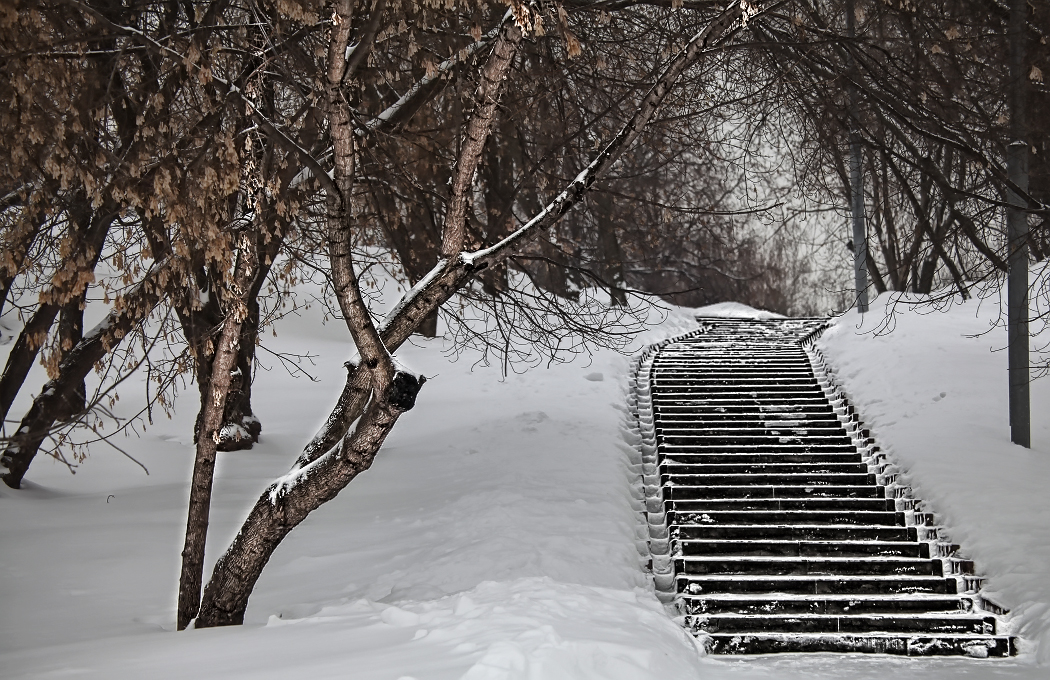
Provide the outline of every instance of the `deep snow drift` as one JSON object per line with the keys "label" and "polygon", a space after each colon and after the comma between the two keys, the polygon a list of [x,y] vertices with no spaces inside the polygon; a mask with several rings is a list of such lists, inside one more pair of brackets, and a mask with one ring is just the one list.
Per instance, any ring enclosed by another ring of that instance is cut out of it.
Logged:
{"label": "deep snow drift", "polygon": [[[373,467],[295,530],[276,553],[256,589],[243,628],[173,633],[177,576],[190,468],[194,394],[184,393],[176,420],[157,423],[144,437],[121,442],[150,468],[149,477],[115,451],[98,446],[75,477],[47,460],[36,461],[23,491],[0,490],[0,668],[5,677],[167,678],[558,679],[734,678],[1047,677],[1047,610],[1050,605],[1050,514],[1043,488],[1050,479],[1050,431],[1041,415],[1050,405],[1049,380],[1034,384],[1034,450],[1026,453],[1006,443],[1005,354],[987,351],[1005,342],[1002,330],[971,340],[964,335],[986,328],[989,310],[970,302],[944,315],[906,316],[890,336],[874,337],[850,314],[825,338],[825,352],[884,447],[906,465],[918,495],[930,500],[1006,604],[1013,607],[1032,651],[1017,660],[991,661],[818,656],[735,659],[704,657],[653,596],[637,541],[642,534],[632,497],[636,478],[620,435],[628,358],[611,352],[503,378],[498,368],[473,365],[469,355],[450,363],[439,341],[420,342],[398,354],[428,378],[416,408],[401,419]],[[318,383],[291,378],[279,369],[261,373],[254,391],[264,439],[253,451],[220,454],[206,569],[227,544],[267,481],[284,474],[339,392],[350,342],[336,321],[319,329],[318,317],[281,322],[273,348],[316,353]],[[689,316],[678,310],[643,339],[650,341],[694,328]],[[745,314],[740,305],[695,312]]]}

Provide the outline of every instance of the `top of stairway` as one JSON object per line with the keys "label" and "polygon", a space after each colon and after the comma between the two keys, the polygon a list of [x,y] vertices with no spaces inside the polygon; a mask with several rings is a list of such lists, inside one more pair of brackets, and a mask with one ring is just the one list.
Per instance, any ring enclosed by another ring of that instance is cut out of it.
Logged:
{"label": "top of stairway", "polygon": [[695,317],[702,327],[693,335],[688,338],[683,338],[682,341],[706,341],[726,338],[726,336],[739,337],[743,336],[754,339],[764,336],[781,340],[790,338],[800,340],[826,326],[829,321],[826,317],[765,318],[761,319],[709,316],[699,315]]}

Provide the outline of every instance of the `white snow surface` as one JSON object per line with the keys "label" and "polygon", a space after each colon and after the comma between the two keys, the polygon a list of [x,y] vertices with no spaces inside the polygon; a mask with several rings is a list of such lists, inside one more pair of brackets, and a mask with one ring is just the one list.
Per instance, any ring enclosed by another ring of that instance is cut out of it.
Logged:
{"label": "white snow surface", "polygon": [[689,310],[697,316],[702,317],[713,317],[747,319],[767,319],[784,318],[783,315],[765,310],[757,309],[741,303],[733,302],[721,302]]}
{"label": "white snow surface", "polygon": [[[177,417],[120,444],[149,467],[149,477],[114,450],[97,446],[75,476],[46,459],[35,461],[21,492],[0,486],[0,671],[5,678],[300,678],[517,680],[755,678],[1046,678],[1047,609],[1050,604],[1046,486],[1050,471],[1047,426],[1038,416],[1034,450],[1025,453],[1005,443],[1005,356],[988,352],[998,335],[968,340],[974,306],[962,306],[943,316],[909,317],[887,338],[856,332],[857,318],[848,315],[827,337],[826,351],[885,447],[906,464],[918,492],[935,504],[1004,602],[1014,608],[1031,643],[1028,654],[1013,660],[925,659],[824,655],[741,658],[706,657],[654,597],[641,553],[637,474],[621,432],[628,358],[611,352],[503,378],[499,368],[446,359],[441,340],[417,341],[398,355],[428,378],[414,410],[402,417],[372,468],[290,534],[265,568],[242,627],[174,632],[175,600],[192,456],[193,390],[181,395]],[[316,353],[318,383],[292,378],[278,368],[260,372],[253,394],[263,429],[261,442],[251,451],[220,454],[209,538],[207,573],[266,484],[286,473],[339,394],[352,344],[338,321],[321,326],[319,311],[280,324],[272,349]],[[637,345],[694,329],[693,310],[674,310]],[[1037,382],[1033,411],[1046,413],[1047,384]],[[25,412],[24,396],[11,413]]]}

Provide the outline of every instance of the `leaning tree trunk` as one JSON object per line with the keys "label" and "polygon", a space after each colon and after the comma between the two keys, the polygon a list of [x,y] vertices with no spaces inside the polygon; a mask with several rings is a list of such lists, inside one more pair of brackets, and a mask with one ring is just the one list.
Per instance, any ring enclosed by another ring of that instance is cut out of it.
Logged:
{"label": "leaning tree trunk", "polygon": [[24,384],[34,362],[59,311],[59,305],[55,304],[42,303],[37,308],[18,336],[10,352],[3,372],[0,376],[0,420],[5,420],[16,397]]}
{"label": "leaning tree trunk", "polygon": [[[218,561],[205,591],[196,627],[242,624],[248,600],[262,571],[279,542],[312,511],[335,496],[370,464],[398,417],[413,406],[423,380],[397,369],[386,381],[376,379],[375,374],[393,367],[388,353],[384,367],[376,351],[389,352],[405,341],[424,319],[483,270],[505,260],[513,251],[552,226],[586,194],[599,176],[640,135],[682,72],[715,45],[723,42],[738,31],[741,6],[734,2],[682,49],[643,98],[634,115],[592,163],[534,218],[496,246],[466,257],[462,255],[439,262],[426,284],[407,295],[378,328],[371,325],[353,278],[347,281],[357,309],[348,315],[338,278],[337,259],[350,257],[334,243],[329,245],[335,285],[341,306],[362,357],[361,365],[351,365],[345,390],[322,432],[307,448],[290,473],[270,484],[256,503],[234,541]],[[329,194],[329,218],[331,239],[334,194],[343,197],[342,208],[346,209],[346,170],[352,169],[349,156],[340,152],[341,143],[352,149],[352,138],[345,135],[348,117],[331,121],[335,151],[335,177],[318,177]],[[341,17],[333,28],[329,54],[330,65],[342,61],[349,34],[342,33],[350,24],[350,17]],[[329,107],[337,100],[341,68],[329,67]],[[337,437],[334,428],[352,425],[356,412],[362,414],[352,432]],[[443,240],[447,252],[457,250],[457,234]],[[335,440],[339,445],[326,450],[318,442]],[[359,411],[370,390],[373,395],[363,413]],[[369,322],[356,318],[362,312]],[[346,3],[336,6],[345,11]]]}
{"label": "leaning tree trunk", "polygon": [[[323,457],[291,479],[281,479],[271,485],[255,505],[230,548],[220,560],[206,589],[196,626],[205,627],[242,624],[249,595],[273,552],[287,534],[313,511],[332,498],[359,474],[369,468],[386,437],[402,413],[412,408],[423,379],[399,372],[387,392],[371,402],[352,433],[348,435],[336,454]],[[302,483],[308,475],[310,483]]]}

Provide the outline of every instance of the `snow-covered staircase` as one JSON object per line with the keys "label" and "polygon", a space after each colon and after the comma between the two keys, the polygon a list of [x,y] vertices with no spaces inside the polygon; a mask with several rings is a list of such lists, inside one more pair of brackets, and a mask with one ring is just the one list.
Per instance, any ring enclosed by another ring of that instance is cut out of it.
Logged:
{"label": "snow-covered staircase", "polygon": [[645,469],[650,540],[657,583],[684,616],[685,625],[714,653],[823,652],[876,652],[911,655],[1007,656],[1014,652],[1014,639],[1000,633],[1001,620],[981,597],[972,563],[956,556],[957,547],[940,540],[934,516],[913,499],[828,376],[819,355],[808,345],[825,322],[816,319],[764,320],[702,319],[701,331],[661,345],[640,361],[641,421],[653,440]]}

